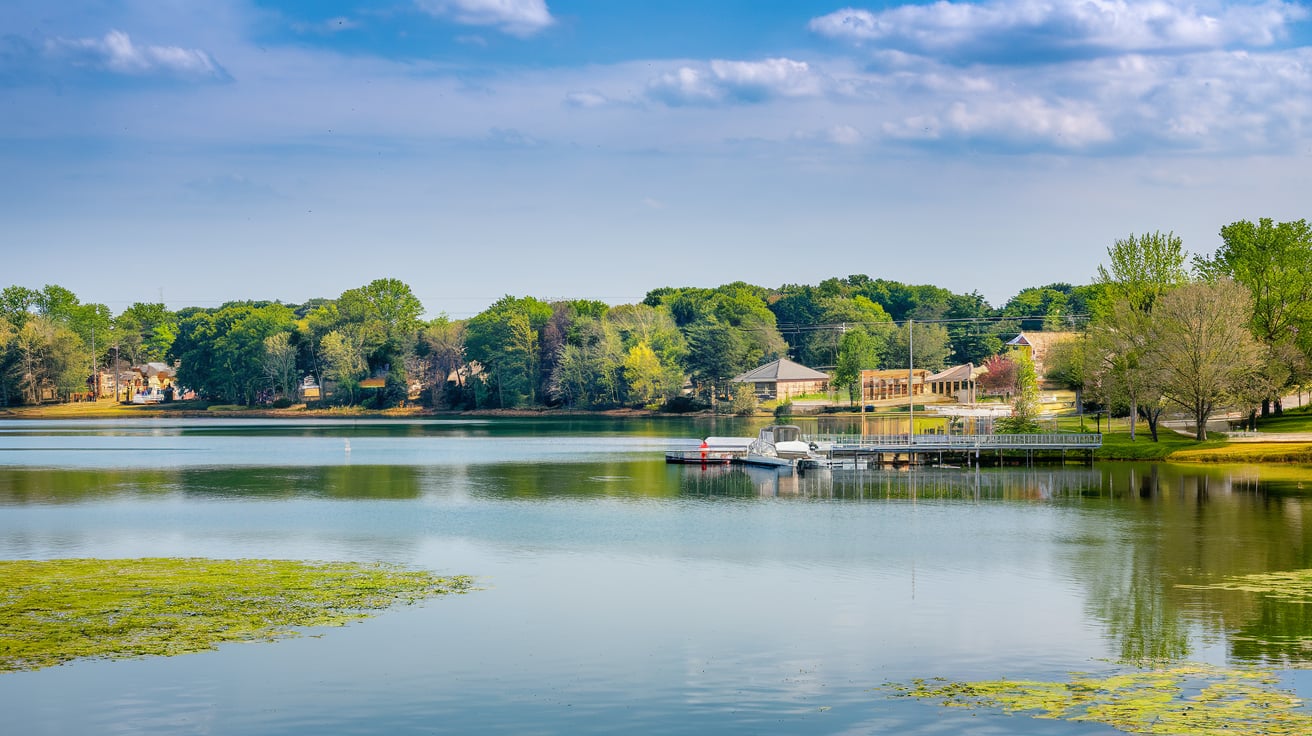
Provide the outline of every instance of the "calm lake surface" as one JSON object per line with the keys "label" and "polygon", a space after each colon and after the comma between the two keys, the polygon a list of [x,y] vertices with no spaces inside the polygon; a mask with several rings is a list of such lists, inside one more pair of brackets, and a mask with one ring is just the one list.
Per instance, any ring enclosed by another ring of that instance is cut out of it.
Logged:
{"label": "calm lake surface", "polygon": [[479,591],[395,608],[363,622],[271,644],[226,645],[214,653],[123,661],[82,661],[41,671],[0,675],[3,733],[28,734],[780,733],[1111,734],[1111,728],[952,709],[888,696],[879,685],[918,677],[1064,679],[1073,671],[1112,671],[1118,660],[1154,657],[1221,664],[1273,663],[1302,697],[1312,696],[1312,679],[1292,668],[1311,659],[1312,609],[1242,593],[1178,588],[1231,575],[1312,567],[1312,469],[1115,464],[1037,468],[814,471],[798,476],[737,468],[665,465],[662,451],[706,435],[754,435],[761,421],[499,419],[431,421],[0,421],[0,558],[177,556],[379,561],[478,577]]}

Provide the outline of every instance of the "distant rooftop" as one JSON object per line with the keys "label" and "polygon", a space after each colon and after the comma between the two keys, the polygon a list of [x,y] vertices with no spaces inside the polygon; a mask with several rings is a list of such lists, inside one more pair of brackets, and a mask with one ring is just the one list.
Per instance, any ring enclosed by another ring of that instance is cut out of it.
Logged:
{"label": "distant rooftop", "polygon": [[810,380],[829,380],[828,375],[785,358],[781,358],[740,375],[732,381],[743,383]]}

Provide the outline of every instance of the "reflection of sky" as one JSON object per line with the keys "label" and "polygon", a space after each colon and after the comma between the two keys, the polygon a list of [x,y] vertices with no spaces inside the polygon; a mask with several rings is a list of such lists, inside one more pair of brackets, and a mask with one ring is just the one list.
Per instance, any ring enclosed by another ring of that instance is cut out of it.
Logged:
{"label": "reflection of sky", "polygon": [[[116,434],[72,437],[74,443],[129,443],[137,450],[177,442],[226,459],[227,467],[157,462],[143,468],[94,466],[90,450],[45,450],[85,469],[0,468],[0,558],[181,556],[375,560],[478,576],[481,591],[401,608],[359,625],[275,645],[229,646],[216,654],[125,662],[89,662],[0,678],[9,723],[68,732],[176,732],[180,723],[222,733],[586,732],[753,733],[843,732],[1107,734],[1106,729],[942,710],[884,699],[870,688],[915,677],[1060,679],[1073,670],[1105,670],[1121,648],[1110,632],[1159,609],[1175,581],[1229,573],[1235,559],[1288,567],[1302,554],[1301,500],[1266,504],[1248,475],[1232,488],[1216,470],[1131,466],[778,475],[663,464],[660,438],[383,436],[351,434],[353,450],[403,458],[469,444],[470,453],[440,462],[387,465],[262,465],[341,435],[245,437],[228,433]],[[1182,621],[1197,660],[1225,662],[1224,628],[1246,612],[1223,596],[1186,595]],[[1198,621],[1219,615],[1203,637]],[[35,433],[33,438],[63,442],[63,435]],[[259,462],[232,460],[248,449]],[[1145,477],[1158,490],[1142,497]]]}
{"label": "reflection of sky", "polygon": [[[122,501],[78,507],[10,507],[3,520],[4,557],[173,555],[383,559],[445,571],[476,572],[484,589],[458,599],[429,602],[317,639],[259,647],[228,647],[222,654],[128,663],[116,671],[94,662],[6,680],[10,693],[22,693],[19,724],[52,704],[49,686],[76,697],[57,722],[86,725],[124,713],[167,719],[201,708],[162,683],[206,693],[220,704],[206,709],[226,732],[256,732],[309,717],[348,718],[384,703],[376,722],[395,729],[420,716],[450,724],[486,722],[510,732],[540,720],[547,731],[576,729],[572,708],[639,731],[660,723],[671,732],[789,732],[814,721],[821,707],[835,708],[837,723],[871,716],[873,687],[887,680],[934,674],[980,678],[998,670],[1055,675],[1104,652],[1098,629],[1083,620],[1081,598],[1062,576],[1056,529],[1066,523],[1062,512],[976,514],[980,509],[868,505],[854,509],[779,503],[556,501],[525,503],[483,498],[457,503],[429,495],[421,503],[292,501],[282,503]],[[238,683],[269,682],[268,694]],[[325,689],[346,702],[326,702]]]}

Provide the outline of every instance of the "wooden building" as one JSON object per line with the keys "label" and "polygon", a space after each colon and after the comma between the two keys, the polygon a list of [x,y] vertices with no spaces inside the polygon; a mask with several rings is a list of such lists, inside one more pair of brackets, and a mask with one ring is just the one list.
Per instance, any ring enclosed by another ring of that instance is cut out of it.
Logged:
{"label": "wooden building", "polygon": [[910,396],[922,396],[928,393],[927,379],[930,375],[930,371],[923,369],[915,369],[910,372],[906,369],[888,369],[886,370],[862,370],[860,376],[862,404],[870,404],[883,401],[905,400]]}

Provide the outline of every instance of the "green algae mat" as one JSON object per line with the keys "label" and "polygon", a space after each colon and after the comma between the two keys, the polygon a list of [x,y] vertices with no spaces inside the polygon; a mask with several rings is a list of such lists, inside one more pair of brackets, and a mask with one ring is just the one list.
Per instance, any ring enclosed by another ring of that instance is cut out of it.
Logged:
{"label": "green algae mat", "polygon": [[127,658],[154,655],[174,655],[215,649],[222,642],[267,641],[295,635],[299,627],[340,626],[397,603],[412,603],[432,596],[469,591],[473,580],[466,576],[444,576],[379,564],[244,559],[240,560],[152,558],[144,559],[70,559],[43,561],[0,561],[0,672],[40,669],[80,658]]}
{"label": "green algae mat", "polygon": [[1199,736],[1304,736],[1312,732],[1312,714],[1300,709],[1303,701],[1277,686],[1278,680],[1271,671],[1225,668],[1196,664],[1183,664],[1171,667],[1098,677],[1075,675],[1069,682],[1011,681],[950,682],[943,680],[915,680],[910,684],[885,686],[900,695],[935,700],[944,706],[1000,709],[1004,712],[1071,721],[1101,723],[1130,734],[1188,734]]}
{"label": "green algae mat", "polygon": [[[908,684],[890,683],[883,688],[896,695],[937,701],[942,706],[988,709],[1035,717],[1104,724],[1131,734],[1188,734],[1202,736],[1305,736],[1312,733],[1312,716],[1301,699],[1278,686],[1279,680],[1271,670],[1245,667],[1220,667],[1201,664],[1181,663],[1097,677],[1076,673],[1068,682],[1011,680],[956,682],[940,679],[915,679]],[[1244,592],[1295,604],[1312,604],[1312,569],[1230,576],[1207,584],[1177,585],[1184,589]]]}

